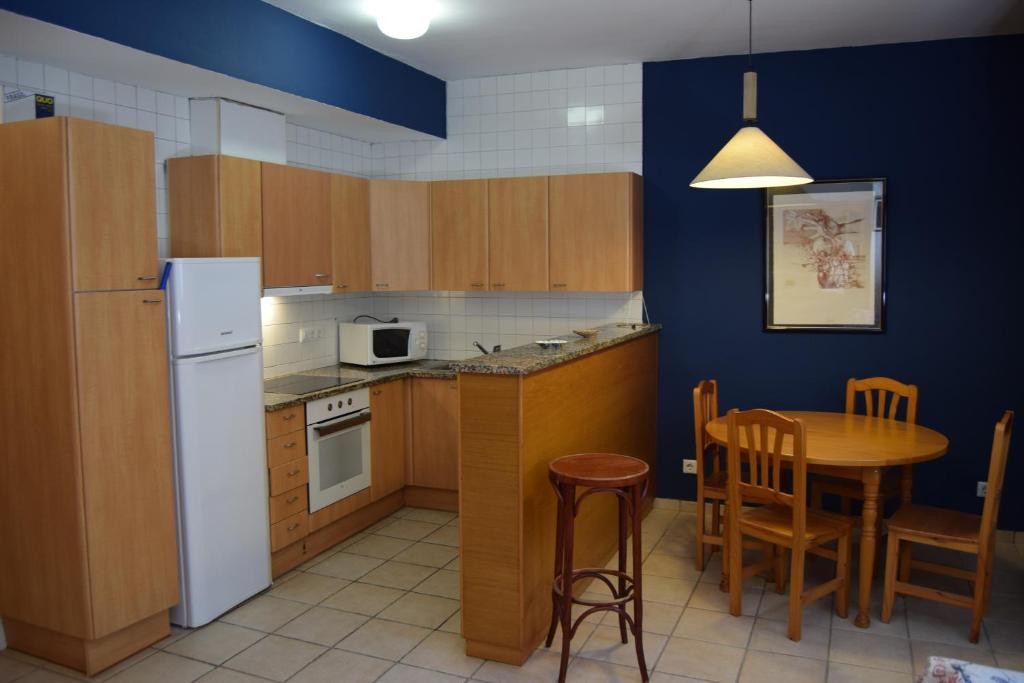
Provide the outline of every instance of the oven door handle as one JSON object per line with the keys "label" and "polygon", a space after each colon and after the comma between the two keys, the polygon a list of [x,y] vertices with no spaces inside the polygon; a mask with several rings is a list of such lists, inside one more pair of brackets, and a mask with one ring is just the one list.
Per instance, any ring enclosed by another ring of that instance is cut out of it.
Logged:
{"label": "oven door handle", "polygon": [[320,437],[327,436],[370,421],[371,417],[370,413],[365,413],[352,418],[340,421],[332,424],[321,426],[314,426],[314,429]]}

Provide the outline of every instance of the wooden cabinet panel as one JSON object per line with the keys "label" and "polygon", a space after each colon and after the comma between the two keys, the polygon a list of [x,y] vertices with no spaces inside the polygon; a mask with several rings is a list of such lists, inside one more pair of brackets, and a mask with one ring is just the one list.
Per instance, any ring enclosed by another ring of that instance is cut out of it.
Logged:
{"label": "wooden cabinet panel", "polygon": [[305,427],[305,414],[304,405],[296,405],[266,413],[266,437],[268,440],[276,438]]}
{"label": "wooden cabinet panel", "polygon": [[446,291],[482,291],[487,289],[488,277],[488,180],[451,180],[431,182],[431,289]]}
{"label": "wooden cabinet panel", "polygon": [[152,615],[178,602],[176,534],[172,474],[164,293],[123,291],[75,294],[78,396],[80,420],[84,503],[93,612],[93,638],[102,637]]}
{"label": "wooden cabinet panel", "polygon": [[268,288],[307,285],[327,285],[332,283],[330,173],[263,162],[262,167],[262,193],[264,272],[264,286]]}
{"label": "wooden cabinet panel", "polygon": [[490,289],[498,291],[549,291],[548,270],[548,177],[532,177],[489,179],[488,184]]}
{"label": "wooden cabinet panel", "polygon": [[595,174],[551,176],[549,180],[550,242],[550,283],[552,291],[634,291],[642,288],[642,201],[639,177],[630,173]]}
{"label": "wooden cabinet panel", "polygon": [[272,468],[298,458],[306,454],[305,430],[298,430],[267,441],[267,467]]}
{"label": "wooden cabinet panel", "polygon": [[271,496],[275,496],[297,487],[308,483],[308,459],[303,453],[300,457],[269,469],[269,491]]}
{"label": "wooden cabinet panel", "polygon": [[415,378],[411,380],[412,468],[409,478],[411,485],[454,490],[458,490],[458,385],[455,379],[433,379]]}
{"label": "wooden cabinet panel", "polygon": [[406,477],[406,459],[408,440],[408,389],[406,380],[402,379],[370,387],[371,429],[371,499],[375,501],[403,488]]}
{"label": "wooden cabinet panel", "polygon": [[392,180],[370,180],[371,268],[373,291],[398,291],[429,290],[430,284],[430,183]]}
{"label": "wooden cabinet panel", "polygon": [[334,292],[371,291],[369,181],[363,178],[334,174],[331,177],[331,208]]}
{"label": "wooden cabinet panel", "polygon": [[281,521],[271,525],[271,551],[275,552],[309,535],[309,515],[307,511],[302,511]]}
{"label": "wooden cabinet panel", "polygon": [[270,523],[272,525],[292,515],[308,510],[308,489],[303,485],[269,498]]}
{"label": "wooden cabinet panel", "polygon": [[69,212],[72,240],[74,287],[76,291],[155,288],[158,284],[156,230],[154,137],[149,132],[80,119],[67,119]]}
{"label": "wooden cabinet panel", "polygon": [[242,257],[263,256],[262,237],[262,178],[260,161],[220,155],[218,184],[220,233],[220,255],[226,257]]}

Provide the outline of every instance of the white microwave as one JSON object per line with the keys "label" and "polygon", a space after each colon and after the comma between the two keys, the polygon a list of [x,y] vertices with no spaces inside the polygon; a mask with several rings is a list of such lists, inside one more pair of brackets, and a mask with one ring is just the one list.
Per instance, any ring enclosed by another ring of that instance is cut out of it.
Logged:
{"label": "white microwave", "polygon": [[339,323],[339,362],[366,366],[370,366],[411,361],[426,357],[428,347],[426,323],[413,321],[394,323]]}

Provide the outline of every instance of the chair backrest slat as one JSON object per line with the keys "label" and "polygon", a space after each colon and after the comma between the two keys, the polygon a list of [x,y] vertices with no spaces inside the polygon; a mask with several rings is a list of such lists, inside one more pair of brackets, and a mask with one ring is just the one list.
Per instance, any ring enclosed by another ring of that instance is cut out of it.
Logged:
{"label": "chair backrest slat", "polygon": [[715,379],[700,381],[693,391],[695,446],[695,459],[697,460],[698,478],[701,483],[705,475],[705,460],[710,452],[712,459],[712,472],[718,472],[720,468],[720,459],[718,447],[708,435],[706,429],[706,424],[718,418],[718,404],[717,383]]}
{"label": "chair backrest slat", "polygon": [[987,481],[987,490],[983,508],[979,542],[982,549],[992,542],[997,525],[1005,472],[1012,433],[1014,414],[1012,410],[1006,410],[995,427]]}
{"label": "chair backrest slat", "polygon": [[[847,383],[845,409],[846,413],[856,413],[857,394],[864,394],[865,414],[869,416],[897,420],[901,398],[906,400],[905,422],[916,423],[918,392],[917,386],[902,383],[892,379],[883,377],[861,379],[851,378]],[[891,393],[891,400],[887,403],[887,397]]]}

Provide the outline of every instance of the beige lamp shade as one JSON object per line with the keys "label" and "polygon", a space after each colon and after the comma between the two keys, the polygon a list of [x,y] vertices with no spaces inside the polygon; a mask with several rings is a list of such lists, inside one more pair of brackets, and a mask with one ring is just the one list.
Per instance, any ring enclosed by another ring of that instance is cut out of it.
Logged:
{"label": "beige lamp shade", "polygon": [[741,128],[690,183],[690,187],[706,189],[737,189],[775,187],[798,185],[813,182],[813,178],[762,131],[757,126],[748,125]]}

